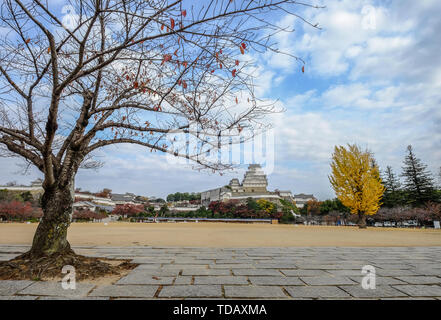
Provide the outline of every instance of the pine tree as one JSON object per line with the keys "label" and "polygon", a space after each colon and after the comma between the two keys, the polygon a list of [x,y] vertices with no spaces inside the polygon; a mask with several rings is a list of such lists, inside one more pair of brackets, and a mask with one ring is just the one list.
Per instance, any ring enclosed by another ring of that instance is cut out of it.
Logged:
{"label": "pine tree", "polygon": [[379,180],[381,179],[380,175],[380,171],[379,166],[377,162],[372,153],[370,153],[371,158],[370,159],[370,165],[373,169],[377,168],[377,170],[373,170],[373,172],[376,178]]}
{"label": "pine tree", "polygon": [[427,165],[423,164],[420,159],[416,158],[411,145],[407,146],[408,154],[405,158],[402,175],[404,178],[404,188],[407,192],[408,196],[407,202],[412,205],[417,206],[421,205],[428,201],[433,200],[434,192],[434,186],[433,179],[430,172],[427,169]]}
{"label": "pine tree", "polygon": [[382,176],[382,181],[385,188],[385,192],[383,198],[383,202],[384,206],[389,207],[393,207],[402,204],[402,196],[401,183],[399,179],[395,174],[391,166],[387,166],[386,170]]}
{"label": "pine tree", "polygon": [[386,171],[384,177],[384,184],[386,188],[386,191],[391,192],[395,192],[399,191],[401,187],[401,183],[399,179],[396,176],[391,166],[387,166]]}

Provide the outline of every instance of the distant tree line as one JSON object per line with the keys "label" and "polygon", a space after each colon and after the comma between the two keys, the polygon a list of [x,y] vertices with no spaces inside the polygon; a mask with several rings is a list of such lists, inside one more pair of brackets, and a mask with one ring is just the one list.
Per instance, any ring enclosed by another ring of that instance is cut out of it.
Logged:
{"label": "distant tree line", "polygon": [[147,203],[148,204],[126,204],[116,205],[112,212],[112,215],[116,215],[120,216],[120,220],[126,218],[130,219],[134,217],[153,217],[162,215],[169,210],[166,203],[163,204],[158,212],[156,212],[154,207]]}
{"label": "distant tree line", "polygon": [[211,202],[208,207],[202,206],[196,210],[190,211],[171,211],[165,204],[156,212],[152,206],[135,205],[129,204],[116,206],[112,213],[128,219],[147,217],[165,217],[198,218],[213,218],[217,219],[232,218],[250,219],[263,218],[278,219],[283,223],[288,223],[293,221],[294,217],[292,213],[299,213],[298,209],[294,204],[289,201],[281,200],[279,204],[263,199],[255,200],[249,197],[244,204],[236,200],[232,200],[224,202],[218,201]]}
{"label": "distant tree line", "polygon": [[183,201],[197,201],[201,199],[201,194],[199,193],[192,193],[184,192],[186,193],[177,192],[173,194],[169,194],[166,199],[167,199],[168,202]]}

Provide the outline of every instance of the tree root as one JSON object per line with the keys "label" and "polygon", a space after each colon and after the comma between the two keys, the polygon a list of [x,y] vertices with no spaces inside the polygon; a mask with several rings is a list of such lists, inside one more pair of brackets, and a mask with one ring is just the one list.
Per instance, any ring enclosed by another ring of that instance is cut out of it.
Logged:
{"label": "tree root", "polygon": [[108,275],[119,275],[121,271],[134,269],[138,265],[131,263],[127,260],[88,257],[76,254],[71,250],[63,253],[56,253],[48,256],[36,257],[32,257],[30,252],[25,253],[11,260],[0,262],[0,280],[36,280],[61,279],[66,275],[62,273],[62,268],[66,265],[72,265],[75,269],[76,280],[79,281],[86,279],[96,279]]}

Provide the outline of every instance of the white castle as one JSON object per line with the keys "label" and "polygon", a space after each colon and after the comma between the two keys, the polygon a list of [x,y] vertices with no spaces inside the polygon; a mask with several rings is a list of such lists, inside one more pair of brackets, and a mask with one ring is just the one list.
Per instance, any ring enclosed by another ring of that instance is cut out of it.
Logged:
{"label": "white castle", "polygon": [[237,178],[232,179],[227,186],[222,187],[202,192],[201,193],[201,204],[207,206],[214,201],[218,201],[239,200],[244,201],[249,198],[256,199],[264,199],[272,201],[283,199],[294,201],[294,198],[291,191],[281,191],[276,189],[273,193],[267,190],[268,183],[266,175],[259,164],[250,164],[241,184]]}

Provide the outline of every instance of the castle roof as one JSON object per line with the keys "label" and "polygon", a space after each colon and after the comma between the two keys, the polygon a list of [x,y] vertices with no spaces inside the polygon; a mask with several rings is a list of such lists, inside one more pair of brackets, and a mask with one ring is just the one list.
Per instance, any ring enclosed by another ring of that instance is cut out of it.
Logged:
{"label": "castle roof", "polygon": [[266,187],[268,184],[266,175],[261,168],[261,166],[257,164],[252,164],[248,166],[248,171],[246,171],[242,184],[244,186],[259,186]]}
{"label": "castle roof", "polygon": [[297,194],[293,196],[296,198],[301,198],[303,199],[314,198],[313,194],[306,194],[300,193],[302,194]]}

